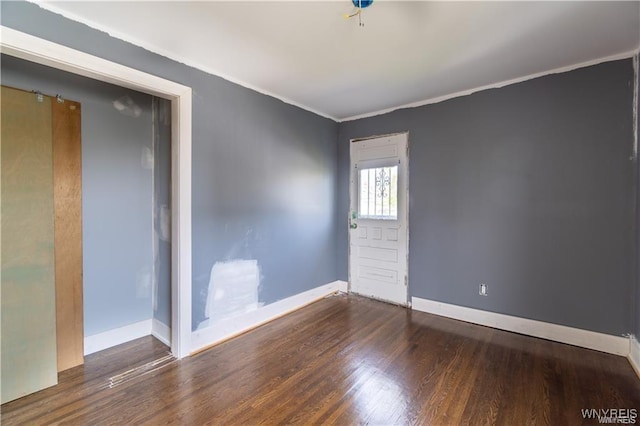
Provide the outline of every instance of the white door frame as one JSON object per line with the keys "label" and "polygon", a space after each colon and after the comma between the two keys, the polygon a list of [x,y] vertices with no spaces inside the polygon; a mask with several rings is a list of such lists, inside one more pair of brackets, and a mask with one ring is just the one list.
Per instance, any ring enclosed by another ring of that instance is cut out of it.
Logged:
{"label": "white door frame", "polygon": [[171,351],[176,358],[183,358],[191,353],[191,267],[191,165],[192,121],[192,88],[132,68],[42,39],[4,26],[0,26],[0,52],[12,56],[123,87],[171,100],[172,110],[172,263],[171,291],[172,299]]}
{"label": "white door frame", "polygon": [[[409,284],[409,196],[409,188],[410,184],[409,177],[409,148],[410,144],[409,137],[409,131],[400,132],[356,138],[350,139],[349,152],[351,152],[351,144],[356,142],[393,136],[400,135],[406,135],[407,151],[406,155],[407,159],[405,182],[405,198],[406,202],[405,215],[406,227],[405,225],[406,239],[406,284],[407,296],[406,307],[411,309],[411,300]],[[349,196],[348,217],[351,218],[351,211],[353,192],[352,178],[353,168],[352,160],[350,154],[349,159]],[[352,283],[351,274],[351,255],[350,251],[351,245],[351,230],[349,227],[348,232],[348,292],[352,291],[351,287]]]}

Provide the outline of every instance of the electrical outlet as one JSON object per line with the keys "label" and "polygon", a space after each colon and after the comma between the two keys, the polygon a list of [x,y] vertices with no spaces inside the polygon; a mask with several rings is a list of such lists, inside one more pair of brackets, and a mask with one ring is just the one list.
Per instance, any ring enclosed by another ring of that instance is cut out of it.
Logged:
{"label": "electrical outlet", "polygon": [[486,284],[482,283],[480,283],[479,288],[479,295],[483,296],[487,296],[488,294],[488,289]]}

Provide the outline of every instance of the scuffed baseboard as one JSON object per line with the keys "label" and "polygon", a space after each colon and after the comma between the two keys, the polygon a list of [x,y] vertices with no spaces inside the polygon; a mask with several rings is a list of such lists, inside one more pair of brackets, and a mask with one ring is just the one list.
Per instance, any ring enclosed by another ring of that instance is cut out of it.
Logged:
{"label": "scuffed baseboard", "polygon": [[259,308],[253,311],[231,318],[218,321],[203,329],[197,330],[192,333],[192,353],[198,352],[236,336],[287,314],[334,293],[347,291],[347,283],[343,281],[335,281]]}
{"label": "scuffed baseboard", "polygon": [[629,356],[629,338],[605,334],[566,326],[523,318],[460,306],[420,298],[412,297],[412,309],[477,324],[568,344],[622,356]]}

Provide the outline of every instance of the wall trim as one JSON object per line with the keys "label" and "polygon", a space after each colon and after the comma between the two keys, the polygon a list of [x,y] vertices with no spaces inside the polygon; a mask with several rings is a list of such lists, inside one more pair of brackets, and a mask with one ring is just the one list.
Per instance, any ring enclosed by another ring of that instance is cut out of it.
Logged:
{"label": "wall trim", "polygon": [[192,335],[192,354],[202,351],[253,329],[306,306],[334,293],[347,291],[347,283],[343,281],[335,281],[264,306],[254,311],[238,316],[216,322],[203,329],[194,331]]}
{"label": "wall trim", "polygon": [[503,87],[512,84],[551,74],[561,73],[613,60],[629,58],[637,54],[640,50],[637,48],[627,52],[541,72],[501,82],[497,82],[474,88],[416,102],[405,104],[371,112],[343,118],[337,118],[297,102],[236,78],[184,57],[169,52],[157,46],[152,45],[146,42],[71,12],[62,9],[51,3],[34,0],[28,0],[43,9],[62,16],[72,21],[78,22],[96,30],[106,32],[109,36],[149,51],[174,61],[224,79],[230,82],[265,95],[339,123],[385,114],[400,109],[411,108],[440,102],[450,99],[467,95],[484,90]]}
{"label": "wall trim", "polygon": [[343,293],[347,293],[348,291],[348,282],[346,281],[338,280],[336,281],[335,281],[331,284],[335,284],[338,288],[338,291]]}
{"label": "wall trim", "polygon": [[438,103],[455,98],[469,95],[486,90],[505,87],[510,85],[519,83],[548,75],[559,74],[612,61],[632,58],[638,54],[638,48],[634,50],[625,52],[580,63],[536,73],[504,81],[497,82],[473,88],[444,95],[415,102],[392,107],[372,112],[349,117],[338,120],[339,123],[377,116],[389,113],[397,110],[418,107]]}
{"label": "wall trim", "polygon": [[412,297],[412,308],[416,310],[481,325],[572,345],[627,357],[630,349],[629,338],[590,331],[556,324],[507,315],[419,298]]}
{"label": "wall trim", "polygon": [[152,320],[149,319],[90,336],[84,338],[84,355],[88,355],[111,347],[137,339],[151,334],[152,328]]}
{"label": "wall trim", "polygon": [[640,380],[640,344],[636,338],[633,334],[630,338],[630,350],[628,355],[628,359],[632,367]]}
{"label": "wall trim", "polygon": [[171,283],[172,305],[172,341],[171,352],[179,359],[189,354],[191,331],[192,248],[191,243],[191,195],[192,91],[190,87],[58,44],[0,25],[0,52],[29,61],[98,80],[128,88],[171,100],[172,106],[172,205],[172,276]]}
{"label": "wall trim", "polygon": [[198,70],[221,78],[230,82],[297,107],[333,121],[337,121],[336,118],[307,106],[294,101],[286,97],[278,95],[270,91],[236,78],[183,56],[177,55],[157,46],[151,44],[96,22],[60,8],[52,3],[42,2],[34,0],[27,0],[36,4],[41,8],[48,11],[62,16],[72,21],[86,25],[91,28],[105,33],[111,37],[144,49],[171,60]]}
{"label": "wall trim", "polygon": [[166,345],[170,347],[171,345],[171,328],[159,320],[153,317],[151,327],[151,335]]}

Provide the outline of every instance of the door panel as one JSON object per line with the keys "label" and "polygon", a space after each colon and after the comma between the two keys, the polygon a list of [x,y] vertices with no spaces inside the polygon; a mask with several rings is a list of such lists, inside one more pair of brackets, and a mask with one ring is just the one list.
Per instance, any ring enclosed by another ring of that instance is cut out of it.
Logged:
{"label": "door panel", "polygon": [[57,362],[59,372],[84,363],[82,251],[81,142],[81,114],[80,103],[66,100],[62,104],[54,100],[52,104],[53,120],[53,165],[55,228],[55,277],[56,299]]}
{"label": "door panel", "polygon": [[54,238],[51,99],[43,96],[39,103],[35,94],[14,89],[2,87],[0,148],[1,166],[1,294],[1,403],[6,402],[53,385],[57,384],[56,328],[54,266]]}
{"label": "door panel", "polygon": [[406,285],[408,240],[407,182],[408,178],[407,134],[394,135],[351,142],[350,229],[349,271],[350,287],[352,292],[402,305],[407,305],[407,289]]}

